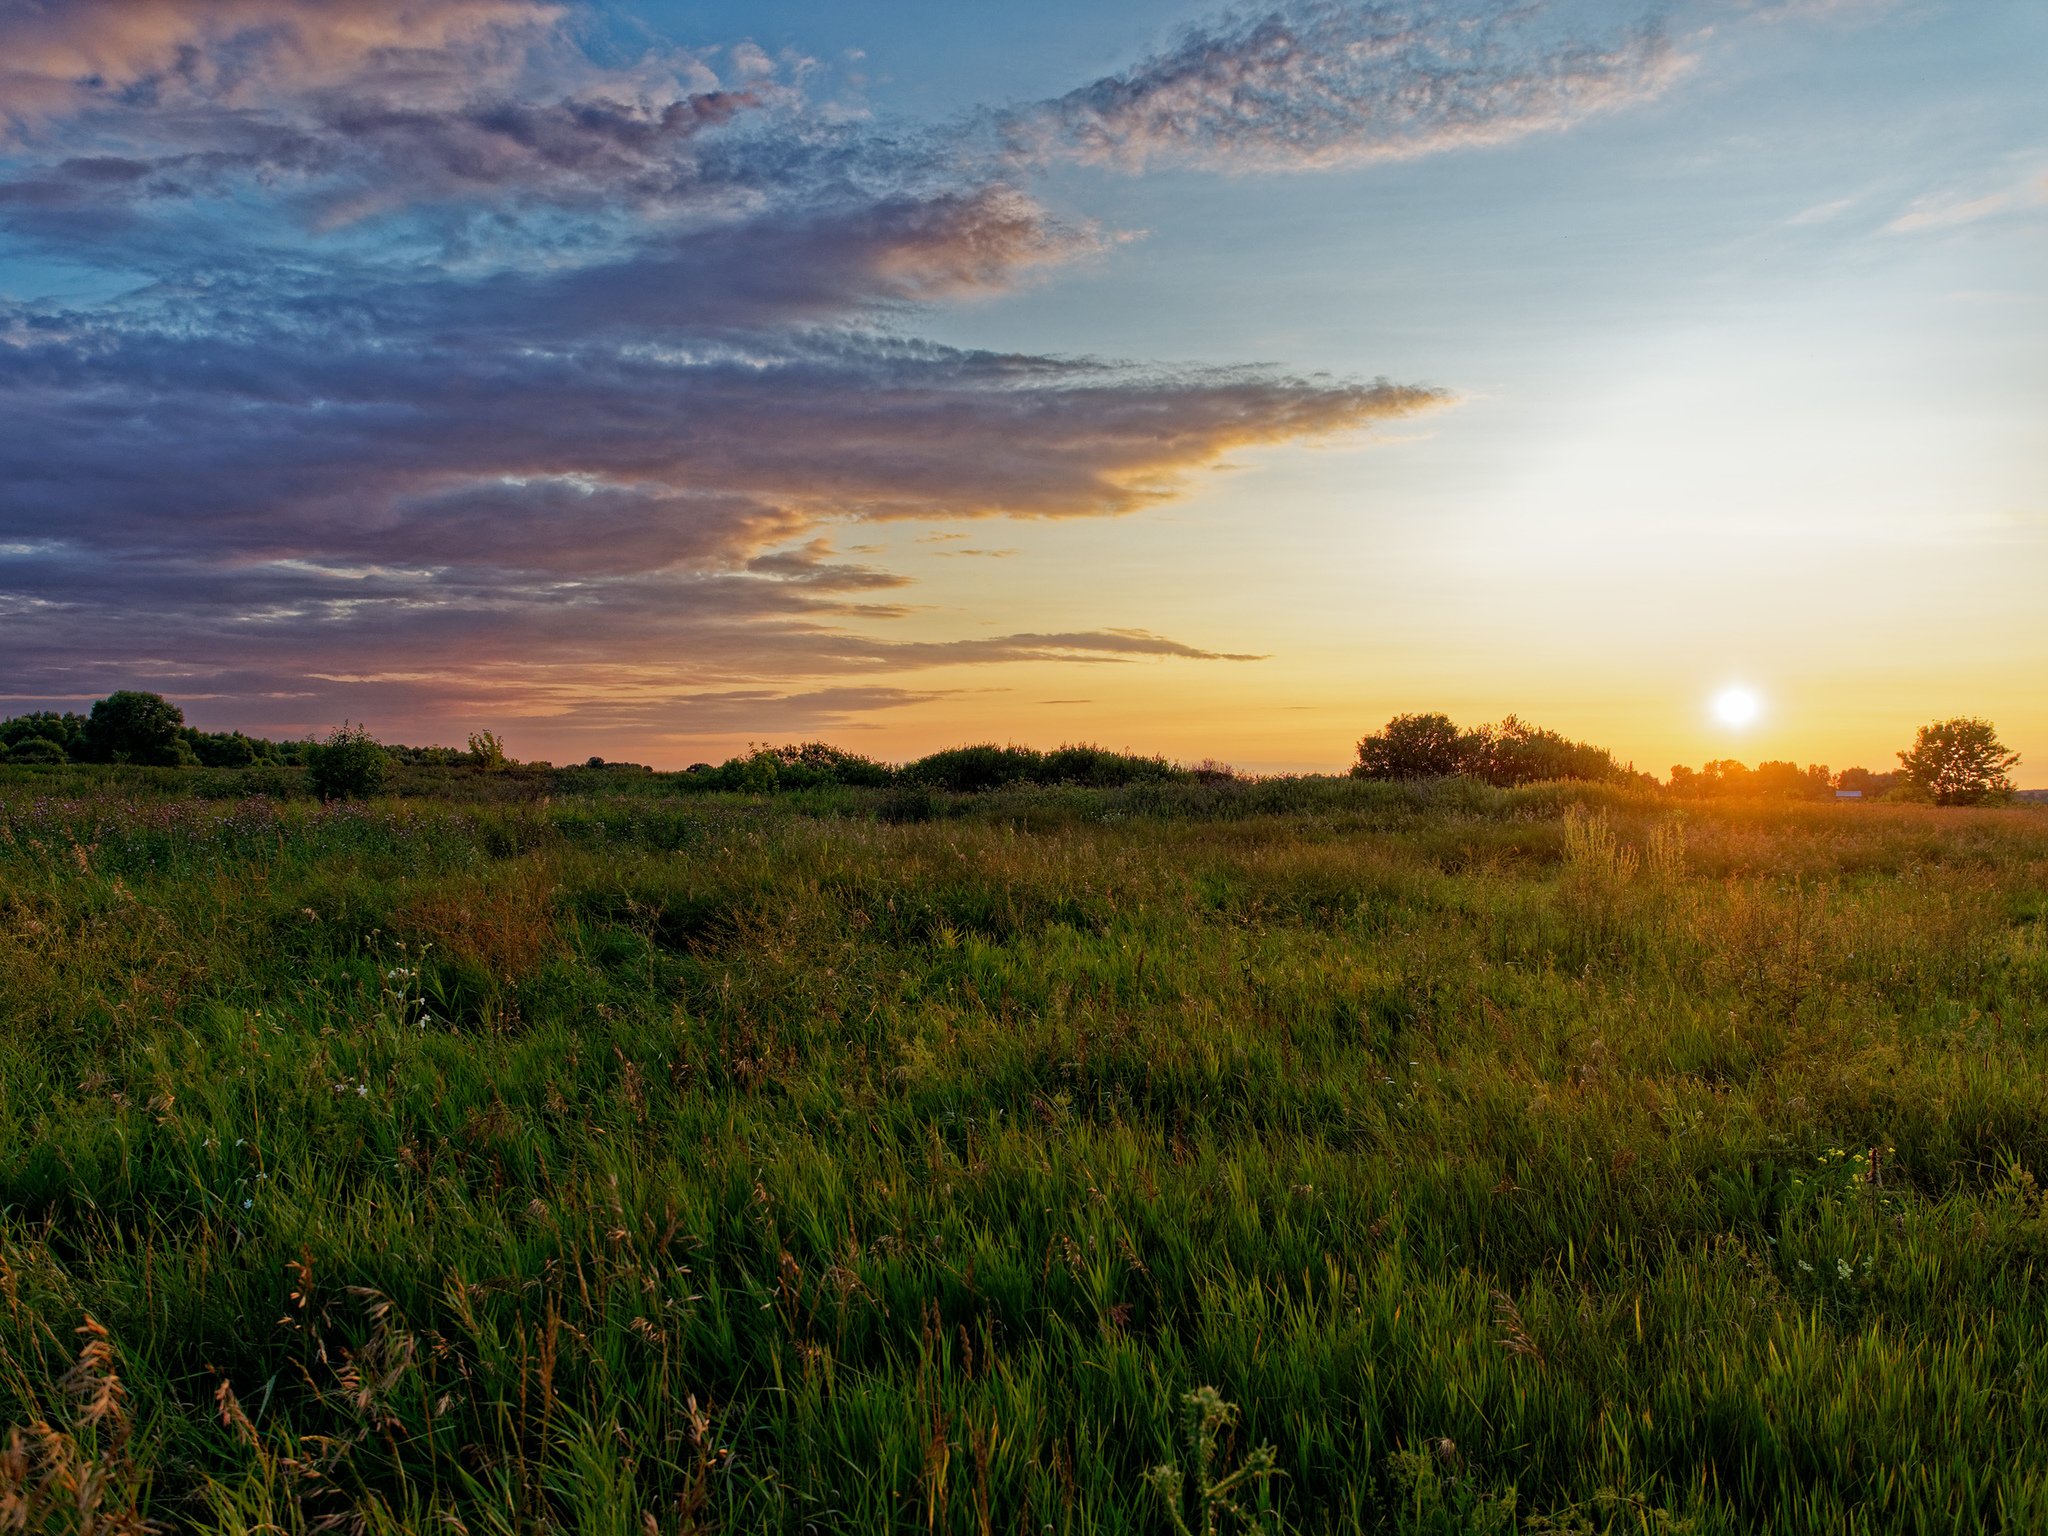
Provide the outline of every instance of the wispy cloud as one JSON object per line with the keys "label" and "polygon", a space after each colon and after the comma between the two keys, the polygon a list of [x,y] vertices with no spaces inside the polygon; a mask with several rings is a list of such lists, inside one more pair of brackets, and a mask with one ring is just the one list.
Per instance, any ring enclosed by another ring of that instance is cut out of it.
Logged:
{"label": "wispy cloud", "polygon": [[1662,92],[1683,68],[1683,59],[1659,30],[1641,26],[1600,42],[1555,33],[1535,6],[1496,6],[1477,11],[1432,5],[1342,3],[1338,0],[1299,1],[1190,28],[1168,50],[1049,102],[1010,115],[1003,125],[1012,143],[1026,157],[1069,156],[1135,170],[1160,163],[1234,171],[1310,169],[1409,158],[1470,146],[1500,144],[1649,99]]}
{"label": "wispy cloud", "polygon": [[1887,232],[1905,234],[1956,228],[1999,217],[2048,208],[2048,174],[2037,171],[1988,190],[1946,190],[1921,197],[1886,225]]}

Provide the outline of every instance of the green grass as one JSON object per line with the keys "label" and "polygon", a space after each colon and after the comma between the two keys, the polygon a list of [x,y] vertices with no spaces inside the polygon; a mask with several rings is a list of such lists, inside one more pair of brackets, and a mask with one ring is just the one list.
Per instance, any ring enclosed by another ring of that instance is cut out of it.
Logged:
{"label": "green grass", "polygon": [[21,770],[0,772],[0,1426],[0,1529],[398,1530],[1132,1532],[1202,1531],[1927,1532],[2048,1529],[2048,862],[2048,814],[1862,806],[1683,807],[1637,792],[1309,782],[927,795],[836,790],[759,800],[497,781],[356,808],[230,796],[233,780]]}

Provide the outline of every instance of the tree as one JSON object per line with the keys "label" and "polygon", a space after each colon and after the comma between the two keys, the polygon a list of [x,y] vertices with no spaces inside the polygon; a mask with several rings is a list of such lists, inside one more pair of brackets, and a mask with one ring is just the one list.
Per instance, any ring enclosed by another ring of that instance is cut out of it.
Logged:
{"label": "tree", "polygon": [[499,771],[507,766],[508,760],[501,738],[493,731],[487,730],[471,733],[468,738],[468,759],[473,766],[489,771]]}
{"label": "tree", "polygon": [[1861,767],[1851,767],[1842,770],[1835,778],[1834,786],[1837,790],[1855,792],[1867,799],[1875,799],[1889,792],[1899,782],[1900,774],[1896,772],[1877,772]]}
{"label": "tree", "polygon": [[254,764],[260,756],[257,743],[241,732],[205,733],[188,729],[183,737],[201,765],[210,768],[244,768]]}
{"label": "tree", "polygon": [[1351,771],[1353,776],[1372,779],[1414,779],[1448,777],[1458,774],[1464,765],[1465,743],[1458,729],[1448,716],[1438,713],[1396,715],[1378,734],[1366,736],[1357,744],[1358,760]]}
{"label": "tree", "polygon": [[181,752],[183,712],[156,693],[123,689],[95,703],[87,720],[86,737],[91,756],[98,761],[176,767],[187,754]]}
{"label": "tree", "polygon": [[[15,717],[0,722],[0,744],[18,750],[25,742],[43,741],[57,746],[60,758],[85,756],[87,749],[85,734],[86,717],[78,714],[43,711]],[[44,761],[38,754],[27,760]]]}
{"label": "tree", "polygon": [[1556,780],[1614,781],[1626,775],[1607,750],[1571,740],[1557,732],[1528,724],[1511,713],[1496,726],[1482,726],[1464,735],[1460,742],[1461,772],[1501,786]]}
{"label": "tree", "polygon": [[384,785],[390,770],[391,758],[362,726],[345,723],[322,742],[311,745],[306,754],[309,783],[322,800],[363,799],[375,794]]}
{"label": "tree", "polygon": [[1944,806],[1981,804],[2005,798],[2014,788],[2008,773],[2021,759],[1999,742],[1992,723],[1973,717],[1957,717],[1920,727],[1912,749],[1898,753],[1905,785]]}

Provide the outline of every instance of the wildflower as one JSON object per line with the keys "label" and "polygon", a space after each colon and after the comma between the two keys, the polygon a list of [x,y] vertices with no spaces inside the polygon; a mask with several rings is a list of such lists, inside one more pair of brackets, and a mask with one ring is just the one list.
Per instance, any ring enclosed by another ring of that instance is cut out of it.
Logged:
{"label": "wildflower", "polygon": [[1842,1281],[1847,1282],[1853,1278],[1853,1270],[1848,1261],[1838,1258],[1837,1263],[1838,1278]]}

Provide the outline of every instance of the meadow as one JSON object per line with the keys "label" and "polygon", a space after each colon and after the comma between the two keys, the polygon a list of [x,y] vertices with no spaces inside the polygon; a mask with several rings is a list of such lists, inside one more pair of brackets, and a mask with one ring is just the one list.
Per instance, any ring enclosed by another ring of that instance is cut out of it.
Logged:
{"label": "meadow", "polygon": [[1647,789],[1315,780],[945,793],[668,794],[659,778],[443,776],[366,804],[324,806],[232,772],[0,769],[0,1530],[775,1532],[2021,1532],[2048,1528],[2048,812],[1675,801]]}

